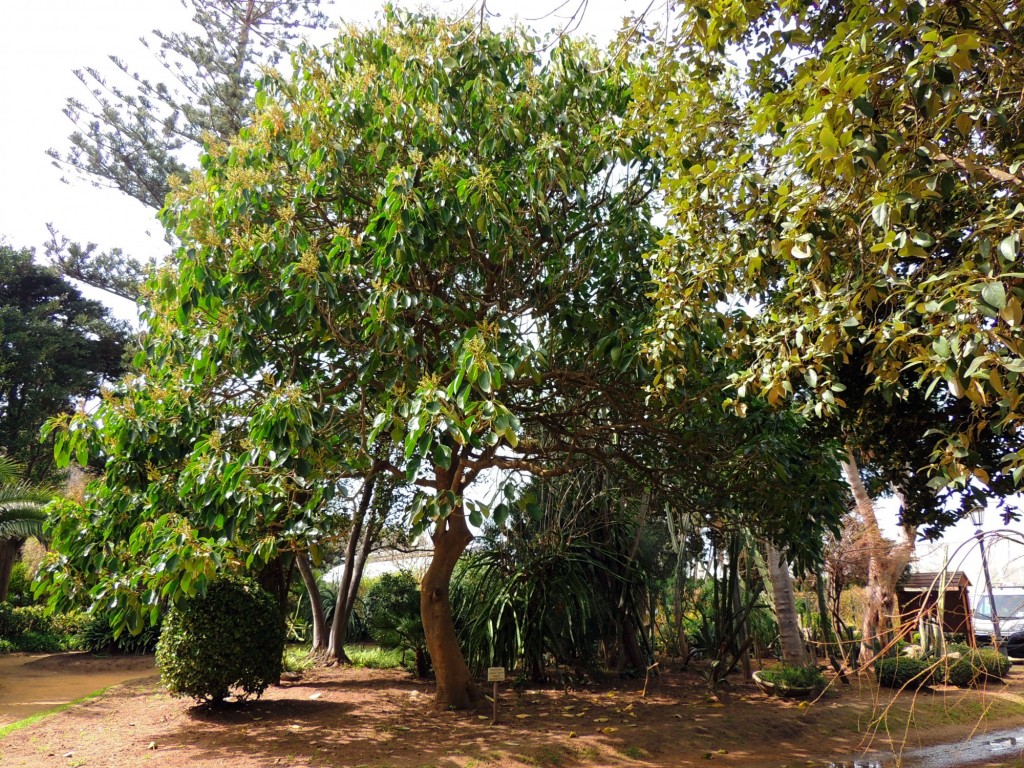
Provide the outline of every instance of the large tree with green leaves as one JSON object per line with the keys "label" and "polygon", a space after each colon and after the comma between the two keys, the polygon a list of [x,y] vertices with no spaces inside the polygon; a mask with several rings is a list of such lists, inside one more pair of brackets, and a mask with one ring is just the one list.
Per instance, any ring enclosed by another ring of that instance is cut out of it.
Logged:
{"label": "large tree with green leaves", "polygon": [[112,319],[100,303],[85,299],[79,291],[53,270],[34,264],[32,251],[15,249],[0,241],[0,600],[5,598],[12,567],[27,536],[41,534],[43,519],[42,505],[52,494],[44,486],[54,478],[53,443],[40,443],[40,430],[48,418],[68,413],[85,400],[98,394],[103,381],[120,375],[127,336],[125,327]]}
{"label": "large tree with green leaves", "polygon": [[1005,447],[1006,466],[987,470],[976,462],[975,446],[986,433],[1016,433],[1020,400],[1022,282],[1017,268],[1024,203],[1024,115],[1018,102],[1024,76],[1023,11],[1014,3],[925,4],[910,0],[880,6],[863,0],[807,5],[780,2],[754,7],[723,3],[679,5],[678,33],[646,87],[644,113],[660,130],[660,148],[670,168],[665,186],[675,232],[656,258],[659,311],[658,351],[673,352],[673,329],[690,324],[694,298],[755,300],[763,309],[735,338],[754,352],[753,364],[735,377],[739,393],[760,392],[773,404],[794,396],[809,413],[838,413],[845,405],[843,391],[856,376],[891,404],[907,399],[912,388],[970,404],[960,418],[936,421],[932,473],[942,483],[990,482],[992,471],[1024,472],[1014,442]]}
{"label": "large tree with green leaves", "polygon": [[78,402],[97,395],[104,380],[116,377],[123,369],[122,360],[127,339],[125,326],[110,317],[108,310],[101,303],[84,298],[79,290],[51,269],[34,264],[32,251],[14,249],[0,241],[0,450],[20,463],[27,481],[38,482],[48,479],[54,470],[52,444],[40,444],[39,431],[47,419],[72,410]]}
{"label": "large tree with green leaves", "polygon": [[[809,415],[837,416],[845,443],[905,497],[904,524],[949,524],[943,496],[958,492],[962,509],[984,496],[1003,495],[1024,473],[1019,432],[1023,274],[1017,269],[1024,204],[1024,116],[1018,99],[1024,79],[1022,9],[1014,3],[927,4],[912,0],[881,5],[863,0],[841,0],[822,4],[680,4],[672,44],[651,43],[659,62],[640,99],[642,125],[660,135],[673,233],[654,259],[659,310],[652,345],[663,365],[660,384],[673,386],[680,339],[708,302],[747,300],[758,310],[730,318],[726,355],[742,349],[751,363],[733,376],[737,403],[755,392],[776,405],[790,398]],[[895,585],[880,561],[870,585],[882,596]],[[850,478],[859,493],[855,464]]]}
{"label": "large tree with green leaves", "polygon": [[[74,592],[81,569],[93,573],[91,599],[114,601],[129,627],[152,604],[200,589],[218,563],[230,566],[239,529],[261,519],[270,541],[346,476],[383,470],[421,488],[409,520],[414,531],[431,529],[436,553],[421,585],[423,623],[443,705],[466,707],[477,695],[454,634],[448,592],[452,570],[485,513],[501,521],[511,508],[467,501],[464,491],[488,468],[550,474],[587,460],[638,455],[641,441],[672,423],[644,407],[639,346],[646,317],[644,254],[657,237],[647,218],[657,172],[640,141],[622,133],[632,83],[589,45],[564,40],[542,57],[536,41],[517,32],[497,34],[470,24],[391,14],[379,29],[351,30],[328,50],[301,49],[293,78],[270,78],[256,97],[258,112],[236,141],[211,143],[200,173],[171,192],[166,220],[182,243],[175,264],[154,283],[142,375],[126,384],[93,419],[76,421],[58,448],[61,455],[103,456],[108,470],[77,513],[70,509],[53,536],[68,556],[49,565],[55,587]],[[108,548],[84,548],[92,538],[112,542]],[[248,554],[258,561],[274,547]]]}
{"label": "large tree with green leaves", "polygon": [[[100,187],[114,188],[155,211],[163,208],[172,177],[186,178],[208,139],[229,140],[246,124],[253,107],[256,80],[269,68],[274,68],[304,33],[327,25],[318,0],[189,0],[182,4],[192,9],[191,27],[181,31],[153,31],[153,40],[142,40],[164,72],[164,78],[147,76],[145,67],[111,54],[108,71],[91,65],[75,71],[87,95],[69,97],[64,112],[75,126],[67,148],[48,151],[57,166]],[[79,245],[54,232],[47,251],[67,275],[128,298],[136,298],[142,282],[152,267],[118,249],[102,253],[96,244]]]}

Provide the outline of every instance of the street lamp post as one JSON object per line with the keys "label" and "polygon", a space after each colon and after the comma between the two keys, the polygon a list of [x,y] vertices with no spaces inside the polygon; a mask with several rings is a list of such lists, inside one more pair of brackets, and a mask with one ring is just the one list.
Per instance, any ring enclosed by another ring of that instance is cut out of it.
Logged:
{"label": "street lamp post", "polygon": [[975,536],[979,545],[982,562],[982,567],[988,596],[993,628],[993,640],[996,650],[1001,650],[1002,644],[1000,625],[1000,621],[997,611],[989,569],[982,527],[984,507],[976,506],[969,513],[976,530]]}

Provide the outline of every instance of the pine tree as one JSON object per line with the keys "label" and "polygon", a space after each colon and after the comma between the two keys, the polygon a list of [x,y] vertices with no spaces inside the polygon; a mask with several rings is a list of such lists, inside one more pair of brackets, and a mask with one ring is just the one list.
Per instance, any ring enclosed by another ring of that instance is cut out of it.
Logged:
{"label": "pine tree", "polygon": [[[153,81],[120,57],[111,54],[112,73],[91,66],[75,71],[89,97],[69,97],[64,112],[75,126],[66,149],[49,149],[55,165],[98,186],[117,189],[156,211],[163,207],[172,176],[187,177],[189,162],[199,155],[207,141],[233,137],[245,123],[251,110],[255,83],[264,69],[276,66],[291,44],[307,31],[327,26],[318,0],[182,0],[193,8],[194,29],[174,32],[153,31],[153,40],[142,39],[166,71],[167,78]],[[52,228],[46,253],[66,275],[128,298],[136,298],[143,279],[153,266],[115,249],[102,253],[95,244],[79,245],[60,235]]]}

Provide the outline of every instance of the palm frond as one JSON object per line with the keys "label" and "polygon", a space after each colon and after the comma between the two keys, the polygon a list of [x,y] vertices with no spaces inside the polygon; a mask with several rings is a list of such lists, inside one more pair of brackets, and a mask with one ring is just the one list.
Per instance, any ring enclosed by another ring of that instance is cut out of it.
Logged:
{"label": "palm frond", "polygon": [[44,538],[43,529],[47,516],[43,505],[30,501],[16,501],[0,507],[0,539],[34,537],[41,540]]}
{"label": "palm frond", "polygon": [[5,509],[17,504],[33,504],[40,507],[44,506],[52,500],[54,496],[52,490],[22,482],[11,484],[0,484],[0,509]]}
{"label": "palm frond", "polygon": [[0,486],[5,486],[18,483],[24,472],[24,466],[12,458],[1,452],[0,453]]}
{"label": "palm frond", "polygon": [[44,524],[47,518],[44,508],[54,497],[53,489],[31,484],[22,480],[24,469],[20,463],[0,452],[0,539],[36,537],[42,541]]}

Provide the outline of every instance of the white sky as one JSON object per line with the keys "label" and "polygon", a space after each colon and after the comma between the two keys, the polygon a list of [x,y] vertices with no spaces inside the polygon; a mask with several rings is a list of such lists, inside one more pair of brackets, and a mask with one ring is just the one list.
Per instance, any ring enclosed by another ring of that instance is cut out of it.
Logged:
{"label": "white sky", "polygon": [[[50,148],[65,150],[72,124],[61,112],[69,95],[87,101],[88,95],[71,70],[88,66],[111,73],[110,54],[116,54],[131,66],[160,79],[161,71],[153,56],[138,40],[155,29],[184,29],[190,22],[190,12],[175,0],[6,0],[0,34],[0,104],[4,105],[0,127],[0,163],[5,181],[0,186],[0,236],[16,247],[34,247],[40,255],[48,238],[46,223],[51,222],[74,242],[97,242],[102,248],[119,247],[140,257],[162,257],[167,251],[159,224],[147,208],[118,192],[93,188],[84,180],[70,177],[71,185],[60,182],[63,174],[44,153]],[[589,0],[579,32],[608,41],[628,14],[646,8],[649,0]],[[561,4],[562,0],[488,0],[488,9],[501,15],[494,23],[501,24],[518,14],[523,20],[542,16]],[[331,17],[359,23],[371,21],[384,3],[380,0],[336,0],[326,10]],[[434,7],[443,13],[463,13],[468,3],[438,0],[432,3],[400,3],[413,7]],[[540,30],[564,26],[565,20],[555,16],[533,23]],[[121,316],[134,315],[131,303],[114,301]],[[570,0],[564,12],[574,12],[582,0]]]}
{"label": "white sky", "polygon": [[[73,241],[98,243],[102,248],[119,247],[140,257],[163,257],[167,251],[158,222],[147,208],[115,191],[96,189],[83,180],[72,178],[70,185],[60,182],[62,174],[44,153],[49,148],[65,149],[71,124],[61,111],[68,96],[88,97],[71,70],[89,65],[109,72],[108,54],[116,54],[138,69],[159,76],[159,67],[138,39],[156,29],[182,29],[191,16],[176,0],[6,0],[0,34],[0,104],[4,105],[0,127],[0,167],[4,176],[0,189],[0,236],[16,247],[35,247],[40,254],[47,237],[46,223],[52,222]],[[578,34],[590,35],[605,43],[621,26],[624,16],[649,8],[650,0],[589,0]],[[950,530],[942,543],[918,545],[921,570],[941,568],[944,545],[951,554],[974,533],[967,520]],[[501,15],[498,24],[517,15],[524,20],[541,16],[558,7],[563,0],[488,0],[488,9]],[[369,22],[382,5],[381,0],[336,0],[329,14],[347,21]],[[1020,547],[1000,546],[993,553],[993,579],[1024,584],[1024,574],[1015,575]],[[961,566],[975,585],[980,583],[980,562],[975,547]],[[439,0],[432,3],[403,4],[436,8],[443,13],[459,13],[468,3]],[[891,504],[881,504],[879,512],[888,535],[895,536],[895,513]],[[531,23],[541,31],[562,26],[564,20],[553,16]],[[995,513],[988,514],[985,530],[999,530],[1002,526]],[[132,315],[132,303],[123,301],[115,307],[120,316]],[[569,0],[562,13],[575,11],[582,0]],[[662,0],[655,1],[653,14],[664,13]]]}

